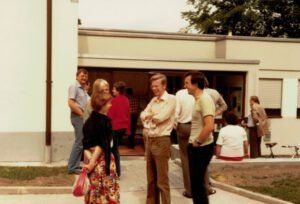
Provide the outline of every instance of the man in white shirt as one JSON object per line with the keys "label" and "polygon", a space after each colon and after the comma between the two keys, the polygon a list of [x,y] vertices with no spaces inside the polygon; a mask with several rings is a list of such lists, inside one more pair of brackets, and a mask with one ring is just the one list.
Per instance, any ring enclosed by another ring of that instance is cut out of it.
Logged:
{"label": "man in white shirt", "polygon": [[177,137],[179,148],[180,157],[182,166],[183,180],[185,191],[183,192],[183,196],[190,198],[192,197],[191,190],[191,185],[189,175],[189,167],[187,151],[187,147],[191,130],[191,125],[192,113],[195,101],[194,97],[188,93],[187,89],[182,89],[177,92],[175,96],[176,98],[176,109],[175,118],[176,122],[175,126],[177,134]]}

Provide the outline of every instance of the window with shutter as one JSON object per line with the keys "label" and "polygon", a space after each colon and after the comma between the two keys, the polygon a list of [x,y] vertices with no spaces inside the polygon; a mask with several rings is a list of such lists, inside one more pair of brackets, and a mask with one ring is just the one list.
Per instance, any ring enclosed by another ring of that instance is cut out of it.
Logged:
{"label": "window with shutter", "polygon": [[265,109],[269,117],[281,117],[281,111],[282,91],[282,80],[280,79],[260,79],[259,82],[259,94],[260,102]]}

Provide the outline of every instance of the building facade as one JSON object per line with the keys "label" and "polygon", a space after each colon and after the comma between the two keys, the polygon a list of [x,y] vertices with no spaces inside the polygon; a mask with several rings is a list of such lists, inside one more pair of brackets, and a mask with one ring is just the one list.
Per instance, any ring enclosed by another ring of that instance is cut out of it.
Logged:
{"label": "building facade", "polygon": [[[0,89],[1,97],[0,104],[3,109],[1,113],[0,138],[0,161],[59,161],[68,159],[73,139],[73,131],[69,118],[70,113],[67,104],[67,88],[75,79],[75,74],[78,67],[89,69],[91,82],[99,77],[107,79],[111,83],[122,80],[134,89],[135,93],[141,100],[142,106],[146,104],[150,96],[148,80],[149,72],[159,71],[165,73],[168,77],[169,92],[174,92],[182,87],[181,77],[187,70],[201,70],[207,75],[211,86],[223,94],[231,110],[235,111],[241,119],[249,114],[249,105],[248,100],[251,95],[259,95],[262,104],[267,110],[270,117],[272,137],[272,141],[279,143],[274,149],[274,154],[290,154],[290,150],[280,146],[300,144],[300,61],[299,57],[300,49],[300,39],[288,39],[186,34],[96,29],[78,29],[77,22],[78,3],[67,0],[52,0],[52,38],[51,47],[52,61],[51,137],[51,145],[46,145],[46,115],[50,113],[46,107],[47,49],[47,4],[47,0],[33,0],[29,3],[19,0],[15,0],[4,4],[0,9],[6,20],[1,29],[1,51],[2,58],[0,65],[4,78],[3,84]],[[269,154],[268,150],[262,144],[263,154]],[[18,12],[18,19],[12,14]]]}

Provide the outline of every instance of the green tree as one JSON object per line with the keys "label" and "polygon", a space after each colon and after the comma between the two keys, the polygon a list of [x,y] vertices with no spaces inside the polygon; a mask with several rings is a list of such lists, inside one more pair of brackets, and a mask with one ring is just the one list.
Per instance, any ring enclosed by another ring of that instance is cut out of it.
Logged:
{"label": "green tree", "polygon": [[227,34],[231,32],[233,35],[254,36],[292,37],[299,37],[300,29],[299,18],[300,20],[299,11],[299,0],[188,0],[188,3],[193,6],[193,10],[182,13],[183,18],[187,20],[190,24],[186,30],[194,29],[200,33],[213,34]]}
{"label": "green tree", "polygon": [[264,29],[257,31],[258,35],[265,36],[279,37],[283,37],[300,38],[300,0],[259,0],[258,3],[258,8],[260,8],[261,18],[261,23]]}

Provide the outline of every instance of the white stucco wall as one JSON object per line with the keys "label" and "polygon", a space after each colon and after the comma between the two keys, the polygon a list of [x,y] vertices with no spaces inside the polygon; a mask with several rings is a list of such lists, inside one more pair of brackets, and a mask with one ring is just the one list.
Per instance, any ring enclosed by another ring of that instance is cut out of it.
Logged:
{"label": "white stucco wall", "polygon": [[[0,51],[1,58],[0,65],[2,73],[2,85],[0,88],[0,105],[2,109],[0,116],[0,137],[1,141],[0,146],[0,161],[44,161],[45,149],[45,127],[46,79],[46,0],[33,0],[29,1],[13,0],[1,4],[0,11],[0,16],[2,20],[0,42],[2,49]],[[72,130],[69,119],[69,109],[67,105],[67,91],[69,84],[75,80],[75,75],[77,68],[77,8],[78,4],[67,0],[53,0],[53,19],[52,77],[52,160],[66,159],[71,147],[73,138],[71,134]],[[12,154],[12,149],[18,150],[18,154]]]}
{"label": "white stucco wall", "polygon": [[[294,152],[290,149],[281,147],[284,145],[300,145],[300,138],[299,134],[300,130],[300,119],[298,119],[289,117],[287,118],[282,118],[270,119],[271,131],[271,140],[272,142],[276,142],[278,143],[273,149],[275,155],[290,155]],[[268,155],[270,152],[265,146],[263,142],[262,143],[262,153]]]}
{"label": "white stucco wall", "polygon": [[107,57],[105,56],[128,57],[139,58],[141,57],[156,58],[185,59],[215,59],[215,41],[201,41],[175,40],[138,38],[118,37],[96,36],[91,36],[79,35],[79,54],[92,54]]}
{"label": "white stucco wall", "polygon": [[259,41],[247,40],[249,41],[241,40],[226,40],[226,59],[257,59],[261,60],[260,67],[262,69],[266,69],[275,70],[273,69],[282,70],[295,70],[299,71],[300,69],[299,52],[300,54],[300,40],[298,43],[292,42],[285,42],[263,41]]}
{"label": "white stucco wall", "polygon": [[[0,53],[1,58],[0,62],[2,81],[0,88],[0,105],[2,108],[0,116],[0,161],[42,161],[44,153],[44,142],[45,116],[45,92],[46,86],[45,82],[46,72],[46,26],[45,28],[46,17],[45,13],[46,9],[46,1],[40,0],[23,1],[21,0],[6,1],[1,3],[0,12],[1,23],[0,32],[0,42],[1,46]],[[17,150],[17,153],[13,154],[13,150]]]}
{"label": "white stucco wall", "polygon": [[[300,134],[296,134],[300,132],[300,119],[296,117],[297,103],[297,91],[298,81],[300,77],[300,71],[298,72],[293,71],[293,72],[281,70],[281,71],[266,71],[258,71],[258,78],[283,79],[282,88],[282,106],[281,108],[282,118],[274,118],[270,119],[271,141],[279,143],[273,148],[274,154],[285,155],[291,154],[291,149],[283,148],[282,145],[300,145]],[[262,154],[269,154],[269,150],[262,143]],[[256,85],[259,86],[259,84]]]}
{"label": "white stucco wall", "polygon": [[77,38],[78,36],[77,23],[78,7],[78,3],[74,3],[69,0],[53,0],[53,48],[52,52],[53,56],[52,65],[53,73],[52,77],[53,81],[52,88],[53,88],[52,97],[52,132],[70,131],[74,131],[70,123],[70,113],[69,108],[67,104],[68,92],[68,88],[71,83],[74,83],[76,75],[77,68],[78,42]]}
{"label": "white stucco wall", "polygon": [[52,52],[53,56],[52,65],[53,72],[52,99],[52,136],[51,157],[51,161],[59,161],[68,159],[74,139],[73,132],[73,128],[70,122],[70,111],[67,104],[68,92],[68,88],[71,83],[74,83],[76,75],[77,67],[78,43],[78,31],[77,26],[78,4],[69,0],[53,0],[53,48]]}
{"label": "white stucco wall", "polygon": [[292,79],[288,78],[284,78],[283,80],[282,95],[282,117],[290,117],[295,118],[297,115],[297,103],[298,79],[296,78]]}
{"label": "white stucco wall", "polygon": [[[1,2],[0,13],[1,22],[0,33],[0,42],[1,46],[0,53],[1,58],[0,63],[2,79],[0,89],[0,107],[2,107],[0,116],[1,120],[0,127],[0,132],[40,132],[45,130],[45,95],[46,51],[45,47],[46,41],[46,31],[45,27],[46,17],[45,12],[46,6],[45,1],[41,0],[21,1],[23,0],[13,0]],[[16,19],[16,13],[18,16]]]}

